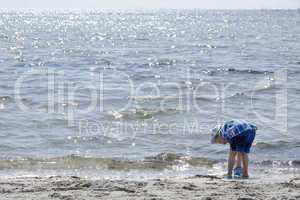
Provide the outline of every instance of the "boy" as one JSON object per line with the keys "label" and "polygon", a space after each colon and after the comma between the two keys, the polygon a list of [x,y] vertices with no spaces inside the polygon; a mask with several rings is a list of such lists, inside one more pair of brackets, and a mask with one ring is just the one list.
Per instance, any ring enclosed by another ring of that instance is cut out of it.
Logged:
{"label": "boy", "polygon": [[[211,143],[216,144],[214,143],[221,144],[225,144],[230,143],[230,150],[228,162],[228,170],[227,177],[232,179],[232,172],[236,161],[236,166],[234,170],[234,175],[238,177],[249,178],[248,169],[248,155],[256,134],[257,127],[249,122],[242,120],[233,120],[225,122],[223,126],[218,126],[212,130]],[[243,163],[243,169],[241,166]],[[237,162],[236,160],[237,155]]]}

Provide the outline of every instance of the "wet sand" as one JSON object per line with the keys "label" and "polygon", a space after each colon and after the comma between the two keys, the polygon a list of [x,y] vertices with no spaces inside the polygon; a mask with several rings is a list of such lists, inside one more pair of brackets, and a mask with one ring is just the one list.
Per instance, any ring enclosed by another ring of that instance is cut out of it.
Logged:
{"label": "wet sand", "polygon": [[160,200],[167,199],[177,200],[186,199],[203,199],[207,200],[214,199],[235,199],[240,200],[263,199],[270,199],[274,200],[279,199],[300,199],[300,176],[280,182],[272,183],[264,183],[260,181],[246,180],[224,179],[216,176],[196,175],[197,176],[186,178],[180,178],[158,179],[143,181],[111,180],[89,180],[75,176],[65,177],[60,176],[48,177],[31,177],[9,178],[0,178],[0,199],[5,200],[9,199],[20,200],[28,199],[33,200],[47,199],[68,200],[88,200],[111,199],[115,200],[132,199]]}

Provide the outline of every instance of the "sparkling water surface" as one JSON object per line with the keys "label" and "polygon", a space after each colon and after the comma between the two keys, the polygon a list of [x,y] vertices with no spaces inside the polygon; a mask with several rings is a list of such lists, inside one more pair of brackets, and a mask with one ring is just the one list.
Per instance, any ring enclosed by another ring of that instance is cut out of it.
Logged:
{"label": "sparkling water surface", "polygon": [[264,165],[298,166],[300,153],[300,111],[299,101],[300,87],[300,10],[259,10],[255,11],[191,10],[117,11],[8,11],[1,10],[0,16],[0,170],[4,173],[9,169],[32,169],[46,170],[69,169],[73,170],[101,169],[104,165],[106,170],[137,170],[158,169],[159,173],[170,173],[163,170],[192,172],[196,168],[212,166],[214,162],[225,161],[229,147],[209,144],[209,130],[218,123],[233,118],[242,118],[257,124],[258,130],[256,140],[251,154],[252,162]]}

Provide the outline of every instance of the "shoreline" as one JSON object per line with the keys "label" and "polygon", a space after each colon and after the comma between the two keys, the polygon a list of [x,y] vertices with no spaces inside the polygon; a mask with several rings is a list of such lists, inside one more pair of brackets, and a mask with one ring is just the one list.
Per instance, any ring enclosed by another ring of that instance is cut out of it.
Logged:
{"label": "shoreline", "polygon": [[95,180],[87,179],[75,176],[61,176],[39,177],[28,177],[0,178],[0,200],[8,200],[12,199],[17,200],[29,199],[34,200],[47,199],[70,200],[76,200],[83,199],[87,200],[110,199],[116,200],[127,199],[146,199],[150,200],[175,199],[204,199],[208,200],[215,199],[237,199],[241,200],[262,199],[300,199],[300,175],[293,178],[274,183],[265,183],[261,181],[254,181],[251,179],[225,179],[217,176],[203,175],[197,175],[192,177],[182,178],[176,178],[156,179],[141,181],[123,180],[107,180],[103,179]]}

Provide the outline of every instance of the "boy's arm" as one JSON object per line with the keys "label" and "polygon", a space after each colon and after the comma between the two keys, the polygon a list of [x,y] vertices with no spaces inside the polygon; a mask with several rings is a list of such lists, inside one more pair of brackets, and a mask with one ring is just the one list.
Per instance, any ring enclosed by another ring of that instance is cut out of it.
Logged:
{"label": "boy's arm", "polygon": [[236,154],[237,152],[230,150],[229,154],[228,163],[228,174],[227,172],[228,177],[232,177],[232,173],[236,158]]}

